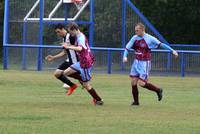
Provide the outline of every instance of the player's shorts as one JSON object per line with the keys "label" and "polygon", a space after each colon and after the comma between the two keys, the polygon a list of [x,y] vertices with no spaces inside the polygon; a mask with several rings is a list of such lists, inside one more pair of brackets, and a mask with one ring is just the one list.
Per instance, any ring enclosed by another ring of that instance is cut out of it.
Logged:
{"label": "player's shorts", "polygon": [[91,80],[91,73],[92,67],[88,68],[81,68],[80,63],[81,62],[76,62],[78,63],[75,63],[69,67],[72,68],[74,70],[75,70],[80,73],[80,74],[82,78],[83,82],[86,82]]}
{"label": "player's shorts", "polygon": [[133,63],[131,68],[130,77],[138,77],[138,78],[143,80],[146,81],[148,80],[149,73],[151,69],[151,62],[149,61],[143,61],[135,59]]}
{"label": "player's shorts", "polygon": [[62,64],[61,63],[57,69],[62,70],[64,70],[71,66],[73,63],[71,62],[64,61]]}

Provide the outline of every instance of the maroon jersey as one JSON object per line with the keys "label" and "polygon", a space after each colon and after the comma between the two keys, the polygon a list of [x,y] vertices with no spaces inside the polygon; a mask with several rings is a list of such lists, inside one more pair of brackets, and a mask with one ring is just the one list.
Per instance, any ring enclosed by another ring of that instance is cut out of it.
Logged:
{"label": "maroon jersey", "polygon": [[[124,53],[124,57],[126,57],[128,53],[127,49],[128,50],[133,49],[135,50],[135,55],[136,59],[140,60],[145,61],[151,60],[151,49],[154,49],[159,47],[161,43],[161,42],[154,37],[146,33],[145,33],[143,37],[142,37],[135,35],[133,36],[126,46],[126,51]],[[164,45],[163,43],[162,45]]]}
{"label": "maroon jersey", "polygon": [[94,61],[94,57],[92,53],[91,52],[88,41],[84,34],[80,33],[77,37],[77,42],[78,46],[81,46],[82,48],[83,49],[79,52],[77,52],[77,53],[79,57],[80,62],[80,66],[83,68],[89,68],[93,65]]}
{"label": "maroon jersey", "polygon": [[135,55],[136,59],[141,60],[150,60],[151,58],[151,52],[150,54],[151,50],[151,48],[150,50],[147,44],[144,39],[141,40],[136,40],[134,43],[133,47],[132,47],[135,51]]}

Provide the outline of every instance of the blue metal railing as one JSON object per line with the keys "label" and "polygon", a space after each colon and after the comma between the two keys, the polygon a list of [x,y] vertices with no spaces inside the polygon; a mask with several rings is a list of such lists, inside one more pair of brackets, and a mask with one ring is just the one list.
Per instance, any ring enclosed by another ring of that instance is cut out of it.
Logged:
{"label": "blue metal railing", "polygon": [[[8,33],[9,29],[8,25],[9,15],[9,1],[7,0],[5,0],[4,16],[4,22],[3,37],[3,44],[7,44],[8,42]],[[3,49],[3,62],[7,64],[4,64],[3,68],[6,69],[9,67],[7,65],[8,61],[8,50],[5,46]]]}
{"label": "blue metal railing", "polygon": [[175,47],[184,47],[182,48],[187,47],[191,47],[200,48],[200,44],[170,44],[170,46]]}
{"label": "blue metal railing", "polygon": [[[8,68],[9,58],[8,47],[21,47],[22,49],[22,69],[26,69],[26,48],[37,48],[38,50],[37,66],[37,70],[42,70],[42,52],[42,48],[47,48],[58,49],[62,48],[61,46],[43,45],[43,25],[49,25],[61,23],[65,24],[70,22],[64,21],[60,21],[52,22],[42,20],[44,12],[43,7],[44,4],[42,0],[40,3],[40,28],[38,32],[40,33],[39,40],[39,45],[32,44],[32,45],[10,44],[8,44],[8,34],[9,24],[8,26],[9,18],[9,0],[5,0],[4,24],[4,37],[3,42],[4,46],[3,51],[4,51],[3,56],[3,68],[6,69]],[[133,11],[140,17],[142,21],[144,21],[147,26],[156,34],[161,41],[167,44],[168,44],[166,40],[164,38],[139,10],[136,7],[130,0],[121,0],[123,1],[122,18],[122,47],[125,47],[126,41],[126,10],[127,6],[130,6]],[[120,48],[104,48],[92,47],[92,49],[92,50],[97,51],[102,51],[107,52],[108,57],[106,57],[108,61],[107,64],[107,73],[112,73],[112,62],[114,59],[114,57],[112,57],[112,52],[116,52],[116,51],[121,53],[121,59],[124,49]],[[94,21],[94,0],[91,0],[90,7],[90,21],[79,21],[76,23],[81,24],[85,24],[90,26],[90,37],[89,39],[91,46],[93,46]],[[180,56],[181,68],[181,76],[184,77],[185,75],[185,67],[186,59],[185,54],[189,53],[190,54],[200,54],[200,51],[196,51],[178,50]],[[171,55],[169,51],[163,50],[154,50],[151,52],[157,52],[166,53],[168,54],[167,59],[167,69],[168,71],[171,67]],[[180,47],[184,48],[187,47],[191,47],[200,48],[200,45],[196,44],[170,44],[170,46],[175,47]],[[26,44],[27,26],[26,22],[24,22],[23,41],[24,44]],[[121,62],[122,70],[124,64]],[[32,23],[36,23],[34,22],[29,22]]]}
{"label": "blue metal railing", "polygon": [[[96,47],[92,47],[90,48],[94,51],[102,51],[107,52],[107,73],[110,74],[112,73],[112,62],[114,58],[113,58],[111,53],[114,52],[122,52],[125,50],[122,48],[106,48]],[[184,77],[185,75],[185,66],[186,62],[185,58],[185,54],[200,54],[200,51],[196,51],[182,50],[177,50],[178,54],[179,52],[181,71],[181,76]],[[4,48],[12,47],[23,48],[47,48],[58,49],[62,49],[62,46],[43,45],[37,46],[39,45],[28,45],[12,44],[8,44],[4,45]],[[154,49],[156,50],[152,50],[152,52],[158,53],[156,52],[163,53],[170,53],[170,51],[166,50]],[[9,62],[4,62],[4,66],[8,66],[8,63]],[[27,62],[23,61],[21,62],[25,63]],[[7,65],[5,65],[6,63]],[[41,69],[42,71],[42,68]]]}

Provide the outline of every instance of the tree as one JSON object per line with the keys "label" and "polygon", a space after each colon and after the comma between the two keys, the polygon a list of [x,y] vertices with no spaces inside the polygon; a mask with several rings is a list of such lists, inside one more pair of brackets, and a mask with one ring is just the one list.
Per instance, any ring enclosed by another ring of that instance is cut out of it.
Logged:
{"label": "tree", "polygon": [[200,41],[198,37],[200,36],[200,18],[199,13],[200,15],[200,10],[199,5],[200,7],[200,1],[198,0],[183,0],[179,1],[175,0],[132,0],[136,5],[160,32],[170,43],[174,43],[195,44],[200,44]]}

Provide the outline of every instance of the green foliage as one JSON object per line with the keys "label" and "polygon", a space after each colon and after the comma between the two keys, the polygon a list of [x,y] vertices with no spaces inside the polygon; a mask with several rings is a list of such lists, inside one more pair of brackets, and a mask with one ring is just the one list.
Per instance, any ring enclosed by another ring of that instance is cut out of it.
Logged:
{"label": "green foliage", "polygon": [[[171,43],[183,43],[200,44],[199,36],[200,36],[200,1],[198,0],[183,0],[179,1],[175,0],[131,0],[150,21],[167,40]],[[95,20],[94,18],[95,26],[94,40],[95,46],[114,47],[121,47],[121,11],[122,1],[120,0],[113,1],[107,0],[95,0],[95,13],[94,11]],[[31,7],[34,1],[15,1],[11,0],[10,2],[12,18],[15,21],[21,21]],[[10,32],[10,36],[9,38],[11,43],[21,43],[22,39],[23,23],[10,23],[10,31],[16,31],[14,32]],[[56,40],[53,30],[45,26],[44,31],[44,44],[55,44]],[[4,0],[0,0],[0,17],[2,18],[0,21],[0,40],[2,45],[3,21]],[[45,17],[50,12],[57,1],[45,0]],[[38,32],[36,25],[32,26],[29,26],[29,30],[33,32],[29,32],[29,36],[39,34],[34,32]],[[89,15],[88,9],[80,16],[82,20],[87,20]],[[132,23],[135,19],[127,19],[127,26]],[[82,27],[88,36],[88,27],[84,26]],[[39,16],[39,9],[31,16]],[[60,10],[57,15],[63,15],[63,10]],[[38,38],[36,37],[32,39],[35,40],[34,44]],[[30,44],[33,44],[31,41]],[[15,13],[17,15],[13,15]],[[129,26],[133,27],[132,25]]]}
{"label": "green foliage", "polygon": [[199,5],[200,7],[200,1],[198,0],[180,0],[182,1],[174,0],[132,0],[136,5],[150,21],[158,30],[170,43],[177,43],[196,44],[194,43],[200,44],[200,41],[198,37],[200,36],[200,18],[199,13],[200,15],[200,10]]}

